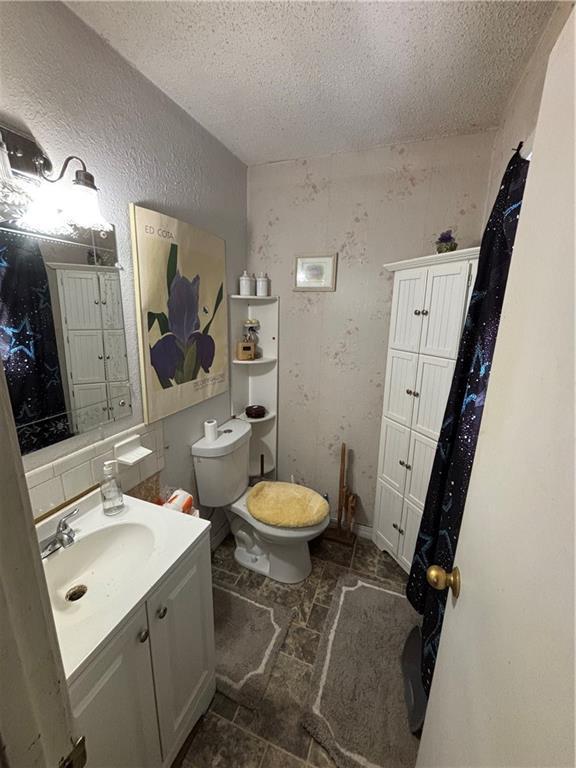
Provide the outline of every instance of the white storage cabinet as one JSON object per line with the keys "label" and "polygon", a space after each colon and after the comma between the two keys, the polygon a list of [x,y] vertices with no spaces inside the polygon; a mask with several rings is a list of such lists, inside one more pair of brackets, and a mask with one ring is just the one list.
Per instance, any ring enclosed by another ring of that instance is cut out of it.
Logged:
{"label": "white storage cabinet", "polygon": [[373,540],[379,548],[388,551],[408,572],[411,565],[438,437],[450,388],[464,320],[476,271],[479,248],[473,248],[385,265],[394,275],[394,284],[386,371],[373,533]]}
{"label": "white storage cabinet", "polygon": [[78,432],[85,432],[103,423],[131,415],[131,401],[119,274],[115,267],[78,267],[70,264],[68,268],[53,267],[57,282],[59,314],[58,323],[63,336],[66,367],[67,392],[74,428]]}

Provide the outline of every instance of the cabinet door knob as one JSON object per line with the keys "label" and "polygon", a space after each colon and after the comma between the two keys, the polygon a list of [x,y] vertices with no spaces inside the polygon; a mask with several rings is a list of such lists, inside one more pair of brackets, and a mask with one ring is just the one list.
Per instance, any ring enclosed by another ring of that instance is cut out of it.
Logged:
{"label": "cabinet door knob", "polygon": [[107,303],[107,302],[106,300],[102,300],[101,304],[102,303],[104,305],[108,304]]}
{"label": "cabinet door knob", "polygon": [[94,300],[94,304],[97,305],[99,304],[99,300],[95,299],[97,300]]}
{"label": "cabinet door knob", "polygon": [[407,470],[411,470],[412,468],[412,466],[410,464],[406,463],[406,465],[405,465]]}
{"label": "cabinet door knob", "polygon": [[399,533],[400,535],[404,535],[405,531],[403,529],[399,528]]}
{"label": "cabinet door knob", "polygon": [[406,389],[406,394],[408,395],[412,395],[413,393],[414,392],[410,389]]}
{"label": "cabinet door knob", "polygon": [[395,530],[399,530],[399,528],[397,524],[395,523],[393,523],[393,527]]}
{"label": "cabinet door knob", "polygon": [[166,615],[168,611],[168,609],[165,605],[157,610],[157,615],[158,619],[163,619]]}
{"label": "cabinet door knob", "polygon": [[429,311],[425,309],[422,310],[422,315],[425,316],[427,316],[429,313]]}
{"label": "cabinet door knob", "polygon": [[109,360],[110,359],[110,355],[106,355],[106,359]]}
{"label": "cabinet door knob", "polygon": [[103,359],[103,355],[101,354],[99,354],[98,357],[99,360],[102,360]]}
{"label": "cabinet door knob", "polygon": [[149,632],[148,629],[142,629],[138,635],[138,639],[140,643],[144,643],[148,640],[149,636]]}
{"label": "cabinet door knob", "polygon": [[119,406],[122,407],[126,406],[126,401],[124,399],[120,399],[118,403]]}
{"label": "cabinet door knob", "polygon": [[401,466],[406,466],[405,461],[403,460],[399,460],[400,467]]}
{"label": "cabinet door knob", "polygon": [[421,313],[421,311],[417,309],[414,310],[414,315],[419,316]]}
{"label": "cabinet door knob", "polygon": [[418,398],[420,393],[416,391],[414,391],[413,394],[414,397],[417,398]]}

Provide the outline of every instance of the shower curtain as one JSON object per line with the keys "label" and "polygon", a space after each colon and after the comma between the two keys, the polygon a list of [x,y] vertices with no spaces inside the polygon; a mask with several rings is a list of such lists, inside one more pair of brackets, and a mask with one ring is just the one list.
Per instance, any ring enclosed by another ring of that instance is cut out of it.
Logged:
{"label": "shower curtain", "polygon": [[451,572],[471,473],[486,394],[509,268],[529,162],[520,156],[521,143],[507,167],[481,243],[477,274],[464,326],[450,392],[440,433],[407,589],[407,597],[415,609],[423,615],[421,675],[424,689],[428,696],[433,676],[448,590],[436,591],[427,584],[426,569],[434,563]]}
{"label": "shower curtain", "polygon": [[47,273],[38,245],[34,240],[21,236],[4,234],[0,243],[0,357],[3,363],[22,455],[41,448],[71,436],[61,375]]}

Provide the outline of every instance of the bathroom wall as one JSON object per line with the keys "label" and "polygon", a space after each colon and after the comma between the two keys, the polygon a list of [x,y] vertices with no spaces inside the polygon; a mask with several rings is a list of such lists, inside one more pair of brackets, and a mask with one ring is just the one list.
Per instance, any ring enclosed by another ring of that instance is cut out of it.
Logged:
{"label": "bathroom wall", "polygon": [[492,207],[505,169],[513,150],[521,140],[527,140],[533,132],[536,124],[549,55],[573,7],[572,2],[559,2],[543,31],[539,42],[525,66],[521,77],[514,91],[511,95],[500,126],[495,136],[491,162],[489,186],[486,201],[486,219]]}
{"label": "bathroom wall", "polygon": [[[279,477],[286,480],[293,474],[297,480],[329,494],[333,507],[337,501],[338,473],[341,440],[353,451],[350,476],[352,488],[360,497],[359,521],[368,524],[372,521],[392,285],[392,276],[384,267],[385,263],[434,253],[436,235],[451,226],[461,247],[477,246],[481,236],[493,132],[412,143],[391,145],[373,150],[294,160],[251,167],[248,174],[249,269],[268,271],[272,281],[272,293],[280,295]],[[339,252],[337,292],[333,293],[292,292],[295,254],[302,253],[333,253]]]}
{"label": "bathroom wall", "polygon": [[[131,66],[60,2],[1,2],[0,11],[1,44],[0,49],[0,110],[25,122],[57,166],[67,154],[80,154],[96,177],[103,213],[116,227],[127,334],[130,378],[133,390],[133,418],[79,437],[25,457],[25,469],[34,469],[142,421],[128,206],[132,201],[170,214],[226,239],[228,281],[232,281],[245,266],[246,228],[246,169],[243,163]],[[192,467],[188,445],[200,436],[202,420],[208,415],[222,420],[229,416],[229,395],[225,394],[164,420],[166,483],[189,485]]]}

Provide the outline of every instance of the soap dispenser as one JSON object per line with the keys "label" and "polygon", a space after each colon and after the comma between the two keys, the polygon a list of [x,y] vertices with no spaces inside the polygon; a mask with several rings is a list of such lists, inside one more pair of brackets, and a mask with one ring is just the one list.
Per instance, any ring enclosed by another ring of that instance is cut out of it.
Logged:
{"label": "soap dispenser", "polygon": [[111,516],[119,513],[124,508],[123,495],[117,476],[117,460],[110,460],[103,463],[103,479],[100,485],[102,500],[104,514]]}

